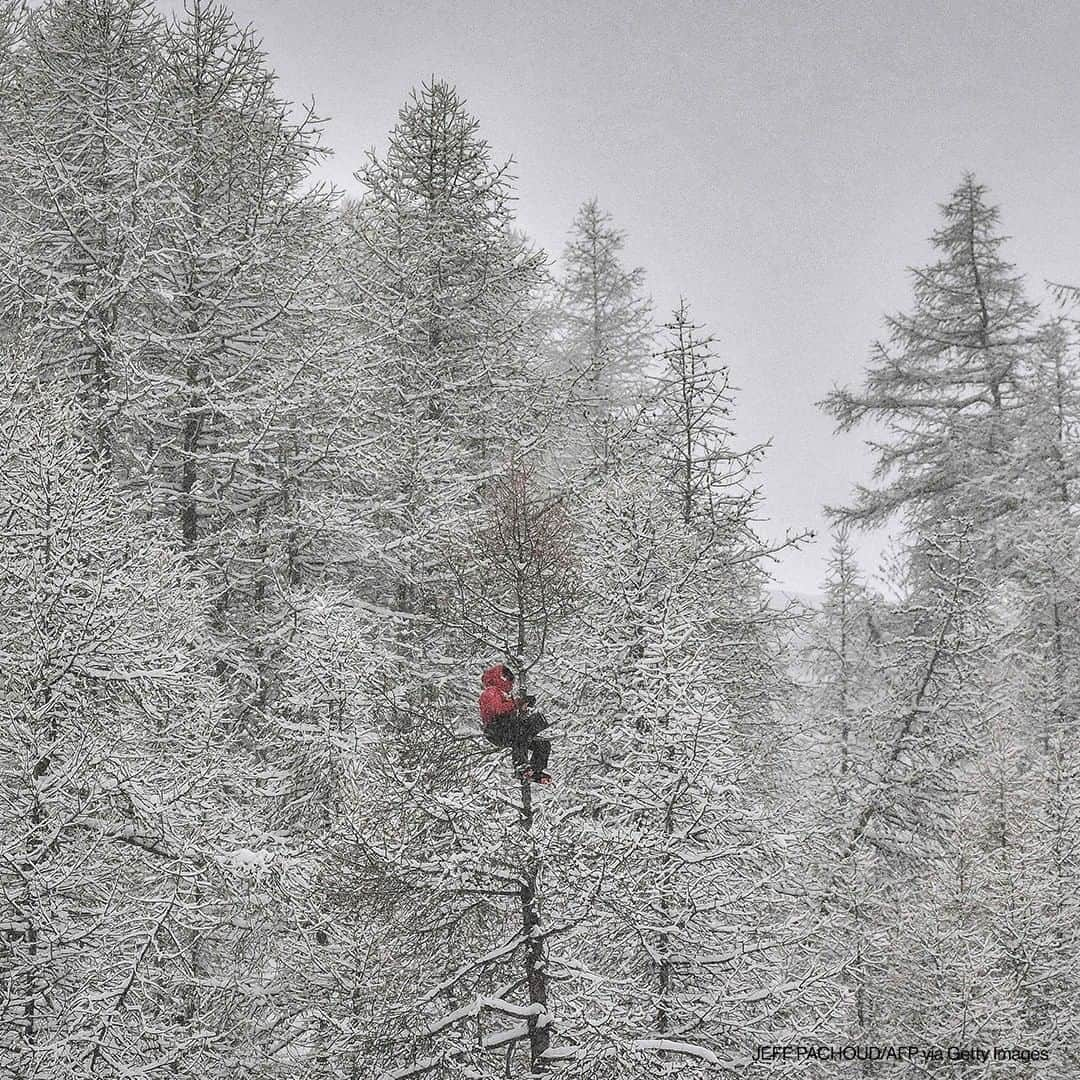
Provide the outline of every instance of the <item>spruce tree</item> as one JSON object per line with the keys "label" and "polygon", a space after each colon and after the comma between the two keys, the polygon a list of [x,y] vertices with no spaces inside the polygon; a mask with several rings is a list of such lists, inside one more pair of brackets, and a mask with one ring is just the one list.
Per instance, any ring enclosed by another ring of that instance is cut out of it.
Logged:
{"label": "spruce tree", "polygon": [[[812,865],[832,869],[869,783],[876,732],[872,721],[887,683],[879,665],[884,636],[891,628],[892,614],[868,588],[857,564],[848,526],[836,529],[824,584],[824,601],[814,613],[799,655],[807,687],[801,703],[810,724],[795,756],[794,781],[805,796],[807,810],[806,831],[819,845]],[[874,914],[881,884],[876,875],[873,849],[849,858],[828,906],[828,918],[821,930],[823,964],[843,958],[836,982],[840,1013],[821,1036],[858,1044],[872,1044],[874,1032],[871,1022],[879,989],[873,974],[874,957],[879,954],[885,928]],[[869,1064],[862,1063],[861,1075],[869,1075]]]}
{"label": "spruce tree", "polygon": [[[214,682],[203,617],[202,582],[131,503],[80,434],[80,417],[59,386],[46,389],[34,383],[39,358],[6,349],[0,407],[0,510],[6,523],[0,581],[5,618],[0,712],[4,751],[0,756],[0,846],[7,854],[0,869],[0,987],[0,1055],[15,1075],[87,1075],[169,1068],[175,1073],[213,1058],[213,1046],[234,1022],[232,1003],[223,983],[248,975],[228,957],[241,938],[242,887],[218,856],[241,845],[245,814],[228,795],[228,767],[215,731],[222,704]],[[199,969],[199,951],[216,955],[215,987]]]}
{"label": "spruce tree", "polygon": [[583,469],[586,475],[610,459],[625,430],[625,414],[637,403],[654,341],[650,303],[643,293],[644,273],[641,268],[626,269],[621,258],[626,238],[593,198],[582,205],[572,225],[562,260],[562,272],[555,284],[549,348],[567,402],[562,424],[560,464],[573,476]]}
{"label": "spruce tree", "polygon": [[913,271],[914,310],[888,318],[889,340],[875,344],[862,390],[835,389],[823,404],[845,432],[866,419],[882,423],[888,437],[873,440],[878,486],[857,488],[853,505],[836,511],[842,519],[867,525],[880,524],[896,511],[905,510],[912,533],[928,532],[939,523],[971,521],[982,528],[1009,509],[1009,488],[1001,482],[1016,438],[1022,365],[1035,337],[1035,307],[1025,299],[1022,280],[1001,253],[1006,239],[998,233],[999,210],[986,202],[986,189],[969,174],[941,208],[944,221],[930,239],[939,257],[936,262]]}
{"label": "spruce tree", "polygon": [[0,145],[0,314],[6,323],[33,328],[37,338],[48,341],[49,376],[63,383],[78,402],[84,439],[102,461],[115,465],[124,476],[131,464],[126,444],[128,402],[143,392],[134,370],[139,327],[138,301],[163,240],[160,228],[168,216],[159,192],[168,170],[166,110],[160,93],[160,20],[147,0],[52,0],[20,23],[15,10],[4,11],[7,35],[6,82]]}
{"label": "spruce tree", "polygon": [[[611,461],[582,505],[579,531],[590,549],[583,555],[584,617],[561,674],[576,690],[569,703],[567,758],[582,807],[582,861],[602,868],[603,882],[591,921],[572,939],[570,978],[583,986],[569,998],[576,1011],[564,1026],[582,1045],[587,1076],[636,1075],[647,1068],[682,1075],[696,1066],[739,1067],[768,1030],[770,998],[790,1009],[802,992],[798,949],[789,949],[778,927],[798,916],[792,904],[772,887],[770,867],[786,857],[778,839],[786,815],[774,790],[781,741],[776,723],[784,682],[776,663],[779,619],[762,597],[768,548],[751,526],[756,494],[750,482],[758,450],[739,452],[731,443],[727,378],[683,304],[675,313],[652,394],[642,406],[631,452]],[[598,1000],[607,1019],[595,1021]]]}
{"label": "spruce tree", "polygon": [[[310,905],[336,916],[303,945],[313,970],[329,966],[343,992],[312,991],[337,1039],[326,1043],[328,1060],[377,1061],[388,1070],[471,1062],[481,1069],[523,1039],[538,1066],[549,1035],[542,1011],[539,940],[520,928],[539,908],[532,835],[505,806],[510,794],[491,754],[477,751],[473,729],[479,669],[492,661],[481,652],[497,629],[468,586],[483,559],[472,544],[487,517],[506,508],[490,505],[491,491],[519,448],[537,442],[545,407],[531,368],[533,295],[541,260],[512,230],[510,177],[493,157],[455,89],[435,80],[405,104],[383,154],[372,153],[358,176],[365,194],[344,210],[345,276],[337,287],[369,379],[359,395],[373,447],[358,449],[358,472],[347,481],[354,528],[336,550],[355,561],[351,581],[313,585],[300,633],[313,650],[294,664],[290,695],[310,725],[329,724],[334,740],[322,747],[308,737],[304,758],[318,764],[323,781],[312,787],[325,823]],[[522,1003],[516,989],[524,958],[531,973]],[[498,1033],[499,1016],[525,1025],[522,1033]]]}
{"label": "spruce tree", "polygon": [[[887,438],[876,443],[880,487],[860,489],[852,506],[836,512],[843,521],[873,525],[902,510],[906,526],[901,608],[888,617],[870,683],[882,686],[860,719],[873,744],[890,748],[884,761],[870,761],[825,895],[839,917],[842,879],[855,883],[861,923],[885,958],[901,938],[921,961],[903,966],[859,958],[861,986],[870,980],[869,1013],[873,1025],[888,1021],[919,1037],[956,1041],[981,1031],[989,1042],[1018,1044],[1064,1028],[1033,987],[1044,977],[1062,1001],[1075,996],[1059,929],[1068,907],[1051,900],[1045,874],[1030,869],[1038,862],[1058,868],[1075,796],[1075,766],[1060,733],[1070,728],[1072,622],[1069,585],[1076,564],[1071,491],[1075,453],[1075,378],[1063,325],[1038,326],[1015,270],[1001,258],[996,210],[986,205],[984,189],[969,176],[944,207],[945,224],[933,237],[940,261],[916,273],[914,313],[890,320],[891,344],[878,347],[863,392],[835,391],[825,405],[846,429],[869,417],[884,423]],[[934,1022],[925,1022],[925,1001],[934,1001]],[[916,891],[905,883],[915,873],[922,879]]]}

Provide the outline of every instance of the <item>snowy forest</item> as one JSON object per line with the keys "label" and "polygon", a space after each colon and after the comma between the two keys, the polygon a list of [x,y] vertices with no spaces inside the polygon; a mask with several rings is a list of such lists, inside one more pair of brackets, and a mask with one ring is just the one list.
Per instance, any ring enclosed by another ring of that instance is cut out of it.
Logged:
{"label": "snowy forest", "polygon": [[[903,313],[884,315],[860,385],[821,391],[837,429],[871,437],[875,478],[830,511],[831,537],[780,522],[782,541],[764,539],[759,464],[768,447],[740,437],[736,391],[752,358],[726,356],[694,316],[693,282],[676,311],[654,311],[620,222],[586,198],[558,252],[545,253],[515,225],[512,147],[492,147],[453,82],[404,74],[398,121],[356,168],[356,197],[311,180],[325,148],[318,113],[283,100],[257,34],[216,3],[192,0],[168,18],[147,0],[3,0],[0,10],[0,591],[0,1077],[317,1080],[915,1076],[1076,1078],[1080,1073],[1080,543],[1080,335],[1069,281],[1040,303],[1010,258],[989,178],[945,177],[939,218]],[[551,786],[531,785],[481,733],[477,710],[481,671],[503,663],[551,721]],[[761,1047],[1001,1047],[1010,1060],[920,1062],[761,1055]],[[770,570],[786,545],[832,545],[819,605],[778,601]],[[896,530],[887,588],[857,559],[859,529]]]}

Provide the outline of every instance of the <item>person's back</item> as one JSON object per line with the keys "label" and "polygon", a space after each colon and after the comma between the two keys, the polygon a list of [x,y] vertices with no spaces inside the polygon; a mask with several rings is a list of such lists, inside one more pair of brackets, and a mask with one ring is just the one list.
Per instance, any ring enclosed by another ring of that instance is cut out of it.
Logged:
{"label": "person's back", "polygon": [[497,665],[484,671],[481,678],[483,690],[478,701],[482,724],[486,730],[501,719],[510,715],[518,709],[519,704],[511,695],[513,680],[512,672],[503,665]]}

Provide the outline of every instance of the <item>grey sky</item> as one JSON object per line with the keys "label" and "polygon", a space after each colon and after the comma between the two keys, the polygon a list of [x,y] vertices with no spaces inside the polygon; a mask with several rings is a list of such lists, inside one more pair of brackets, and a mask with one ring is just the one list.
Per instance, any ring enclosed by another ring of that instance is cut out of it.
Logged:
{"label": "grey sky", "polygon": [[[814,403],[835,383],[857,380],[884,313],[909,306],[908,266],[927,261],[937,208],[968,168],[988,185],[1013,241],[1007,251],[1040,296],[1044,279],[1080,281],[1080,145],[1076,120],[1080,89],[1080,10],[1075,3],[1014,0],[801,3],[785,0],[691,2],[687,0],[413,0],[409,3],[368,0],[234,0],[236,16],[257,26],[286,97],[316,100],[335,154],[325,174],[347,189],[367,147],[381,144],[411,86],[435,73],[457,83],[497,154],[516,158],[520,223],[542,246],[557,254],[579,202],[594,194],[628,234],[628,260],[645,267],[649,288],[661,313],[683,293],[714,335],[740,389],[736,423],[745,440],[774,439],[763,473],[769,534],[804,525],[822,527],[821,504],[840,502],[869,469],[860,436],[837,437]],[[777,579],[792,590],[816,591],[822,573],[826,542],[784,558]],[[869,537],[861,547],[870,570],[876,569],[879,541]]]}

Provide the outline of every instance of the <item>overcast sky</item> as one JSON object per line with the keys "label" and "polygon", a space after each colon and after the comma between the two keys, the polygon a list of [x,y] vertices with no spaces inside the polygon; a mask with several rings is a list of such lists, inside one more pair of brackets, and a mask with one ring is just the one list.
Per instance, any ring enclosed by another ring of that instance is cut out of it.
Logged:
{"label": "overcast sky", "polygon": [[[738,387],[737,426],[745,441],[773,440],[763,471],[767,535],[824,524],[821,505],[841,502],[870,469],[860,436],[834,437],[831,423],[814,405],[835,383],[857,382],[884,313],[909,306],[907,267],[927,261],[939,204],[969,169],[988,186],[1012,241],[1007,252],[1041,297],[1045,280],[1080,282],[1080,141],[1076,127],[1080,93],[1080,4],[1005,0],[799,2],[795,0],[454,0],[234,0],[237,17],[256,26],[287,98],[317,101],[334,154],[324,174],[347,190],[367,148],[381,145],[411,87],[435,74],[457,84],[498,157],[515,157],[520,225],[540,244],[557,255],[578,205],[594,194],[628,235],[627,258],[646,269],[648,288],[661,312],[683,295],[716,337]],[[781,585],[804,592],[818,591],[827,542],[786,557],[775,572]],[[880,541],[872,536],[860,545],[869,571],[876,570]]]}

